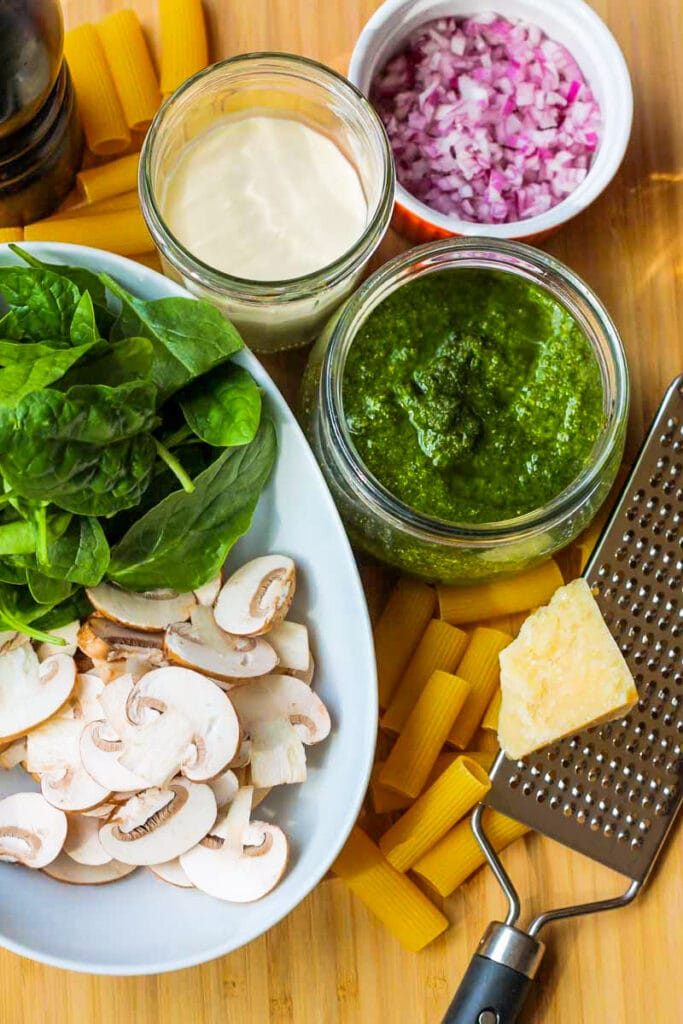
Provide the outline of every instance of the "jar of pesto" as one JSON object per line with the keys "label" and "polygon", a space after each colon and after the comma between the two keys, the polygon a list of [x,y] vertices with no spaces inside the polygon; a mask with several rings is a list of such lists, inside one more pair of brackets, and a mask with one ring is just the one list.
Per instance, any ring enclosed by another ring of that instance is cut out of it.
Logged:
{"label": "jar of pesto", "polygon": [[302,397],[305,428],[354,544],[383,561],[412,574],[449,583],[484,582],[531,567],[569,543],[591,520],[610,491],[622,456],[628,410],[629,384],[624,351],[615,326],[597,297],[577,275],[551,256],[520,243],[461,238],[434,242],[400,255],[372,275],[328,325],[312,351],[304,379]]}

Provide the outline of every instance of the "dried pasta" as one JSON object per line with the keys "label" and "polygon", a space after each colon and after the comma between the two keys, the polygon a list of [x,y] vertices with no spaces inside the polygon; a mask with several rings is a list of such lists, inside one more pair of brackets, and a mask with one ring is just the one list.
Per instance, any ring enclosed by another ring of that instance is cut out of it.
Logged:
{"label": "dried pasta", "polygon": [[432,941],[448,927],[449,921],[429,900],[414,883],[390,865],[370,838],[360,828],[355,827],[332,868],[333,873],[345,881],[349,887],[401,943],[411,951],[418,951]]}
{"label": "dried pasta", "polygon": [[0,227],[0,243],[17,242],[24,240],[24,232],[22,227],[13,227]]}
{"label": "dried pasta", "polygon": [[181,83],[208,65],[208,46],[206,29],[201,0],[159,0],[160,33],[161,39],[161,90],[164,95],[174,92]]}
{"label": "dried pasta", "polygon": [[438,669],[450,672],[455,672],[467,646],[469,638],[465,632],[434,618],[429,623],[409,662],[408,663],[387,709],[381,720],[382,727],[391,732],[401,732],[427,681],[433,672]]}
{"label": "dried pasta", "polygon": [[379,703],[381,708],[386,708],[390,701],[394,690],[433,614],[435,605],[435,594],[433,589],[422,582],[408,578],[402,578],[393,589],[386,606],[374,629],[374,638],[377,664]]}
{"label": "dried pasta", "polygon": [[139,198],[137,192],[133,191],[117,196],[113,196],[91,204],[85,203],[65,209],[51,215],[45,220],[62,220],[77,217],[93,217],[103,213],[116,212],[122,210],[139,209]]}
{"label": "dried pasta", "polygon": [[80,171],[76,177],[78,187],[85,200],[89,203],[93,203],[133,191],[137,186],[137,180],[139,160],[139,153],[133,153],[108,163]]}
{"label": "dried pasta", "polygon": [[153,250],[154,246],[141,213],[137,208],[92,216],[56,217],[36,222],[25,227],[24,236],[26,241],[43,241],[66,242],[93,246],[126,256],[134,255]]}
{"label": "dried pasta", "polygon": [[483,752],[498,754],[500,748],[497,737],[497,733],[480,728],[475,734],[471,743],[471,748]]}
{"label": "dried pasta", "polygon": [[373,767],[370,783],[370,790],[374,810],[378,815],[406,809],[411,804],[411,799],[399,793],[386,788],[380,784],[380,775],[385,763],[384,761],[377,761]]}
{"label": "dried pasta", "polygon": [[448,737],[449,743],[464,750],[469,746],[491,699],[498,685],[500,676],[499,653],[513,640],[510,636],[502,632],[478,626],[474,631],[459,667],[459,674],[472,684],[472,690]]}
{"label": "dried pasta", "polygon": [[482,620],[529,610],[534,607],[547,603],[558,588],[563,585],[563,577],[556,562],[552,559],[513,578],[500,580],[493,583],[461,587],[437,586],[440,618],[455,625],[474,623]]}
{"label": "dried pasta", "polygon": [[469,749],[456,756],[465,757],[475,761],[488,773],[489,773],[496,757],[497,751],[489,750],[479,750]]}
{"label": "dried pasta", "polygon": [[424,787],[431,770],[452,727],[472,688],[470,683],[458,676],[436,669],[429,678],[419,698],[387,759],[379,778],[380,785],[412,798],[416,798]]}
{"label": "dried pasta", "polygon": [[66,33],[64,44],[65,54],[76,92],[81,119],[88,147],[95,155],[110,156],[121,152],[130,144],[131,136],[99,35],[92,24],[84,24]]}
{"label": "dried pasta", "polygon": [[490,781],[486,772],[475,762],[459,756],[380,839],[380,850],[398,871],[407,871],[452,828],[472,807],[482,799],[490,787]]}
{"label": "dried pasta", "polygon": [[97,24],[97,29],[116,88],[128,127],[137,131],[145,130],[151,122],[161,102],[159,86],[148,48],[137,15],[130,8],[111,13]]}
{"label": "dried pasta", "polygon": [[[469,818],[460,822],[414,865],[413,870],[444,898],[448,896],[480,867],[485,863],[485,856],[474,836]],[[528,827],[488,808],[482,817],[482,825],[494,849],[498,852],[529,831]]]}
{"label": "dried pasta", "polygon": [[524,622],[530,613],[536,609],[532,609],[523,611],[476,622],[476,625],[498,630],[508,634],[514,638],[517,636]]}
{"label": "dried pasta", "polygon": [[502,693],[499,687],[494,693],[487,707],[481,723],[481,728],[485,730],[489,730],[497,733],[498,721],[502,697]]}

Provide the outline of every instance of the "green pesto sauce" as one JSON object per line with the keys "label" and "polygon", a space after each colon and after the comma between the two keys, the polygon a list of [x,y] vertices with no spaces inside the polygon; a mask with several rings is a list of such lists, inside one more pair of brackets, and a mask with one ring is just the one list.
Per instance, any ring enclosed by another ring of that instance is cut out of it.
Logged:
{"label": "green pesto sauce", "polygon": [[546,292],[508,273],[462,269],[434,272],[399,288],[371,313],[351,346],[342,380],[345,417],[360,458],[377,480],[402,502],[433,517],[460,523],[485,523],[510,518],[535,509],[559,494],[585,468],[605,420],[600,370],[591,346],[571,314]]}

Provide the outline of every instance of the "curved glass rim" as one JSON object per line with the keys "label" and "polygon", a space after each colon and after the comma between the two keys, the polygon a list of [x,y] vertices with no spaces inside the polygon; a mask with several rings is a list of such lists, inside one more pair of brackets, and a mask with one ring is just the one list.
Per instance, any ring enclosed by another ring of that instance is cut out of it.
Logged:
{"label": "curved glass rim", "polygon": [[[334,326],[324,358],[320,382],[321,399],[329,413],[336,450],[364,500],[399,527],[422,539],[437,539],[458,545],[461,541],[471,546],[518,540],[541,529],[549,529],[578,510],[599,483],[602,471],[612,452],[628,413],[630,385],[624,349],[616,327],[603,304],[585,282],[564,264],[550,255],[523,243],[498,239],[465,237],[440,240],[414,248],[394,258],[370,276],[347,303]],[[479,524],[454,522],[426,515],[397,499],[366,467],[353,444],[344,418],[342,389],[346,357],[357,332],[373,309],[404,282],[401,278],[412,268],[417,268],[417,277],[443,269],[458,269],[458,261],[442,264],[429,262],[438,258],[459,255],[463,258],[462,267],[497,270],[502,273],[519,273],[519,265],[525,265],[541,277],[533,282],[547,291],[577,319],[592,346],[600,367],[605,401],[609,404],[607,423],[594,448],[594,458],[575,479],[548,503],[516,517]],[[577,311],[580,303],[586,304],[598,321],[611,366],[605,367],[605,354]],[[577,309],[571,309],[553,288],[552,276],[561,281],[577,299]],[[490,253],[509,259],[507,265],[484,261]],[[612,370],[614,380],[612,386],[605,369]],[[469,256],[481,262],[468,263],[463,260]]]}
{"label": "curved glass rim", "polygon": [[[321,283],[331,286],[367,259],[380,240],[393,211],[395,184],[394,162],[386,130],[374,108],[356,86],[335,70],[310,58],[282,51],[255,51],[226,58],[199,71],[182,83],[164,102],[157,112],[147,133],[141,150],[138,181],[142,210],[155,242],[165,254],[167,247],[179,254],[189,266],[189,275],[222,290],[227,286],[237,287],[256,299],[266,297],[273,301],[290,299],[294,290],[299,298],[320,288]],[[354,245],[334,261],[320,269],[298,277],[269,281],[256,281],[223,272],[209,265],[189,251],[172,232],[158,206],[151,177],[151,165],[155,143],[164,126],[164,118],[172,104],[200,82],[214,74],[259,60],[273,62],[276,68],[293,71],[301,66],[314,69],[333,85],[346,92],[350,101],[358,103],[377,132],[377,137],[383,152],[383,178],[379,201],[362,234]]]}

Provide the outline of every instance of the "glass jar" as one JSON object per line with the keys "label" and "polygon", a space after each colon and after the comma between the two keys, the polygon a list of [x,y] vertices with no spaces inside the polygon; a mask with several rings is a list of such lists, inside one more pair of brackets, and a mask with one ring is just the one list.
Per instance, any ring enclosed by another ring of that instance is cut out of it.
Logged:
{"label": "glass jar", "polygon": [[[223,60],[187,80],[160,109],[148,133],[141,154],[140,187],[142,210],[160,254],[165,271],[197,295],[214,303],[229,317],[255,351],[272,351],[304,345],[312,340],[338,305],[352,292],[388,226],[393,207],[394,173],[389,143],[379,117],[361,93],[344,78],[325,66],[303,57],[274,53],[255,53]],[[365,229],[353,247],[334,263],[304,277],[268,282],[247,280],[218,271],[192,255],[171,232],[163,216],[165,186],[186,146],[219,120],[244,118],[255,114],[276,116],[301,121],[333,140],[356,170],[365,196],[368,211]]]}
{"label": "glass jar", "polygon": [[[531,567],[571,542],[587,525],[609,493],[623,454],[629,397],[628,373],[623,348],[616,328],[600,301],[581,279],[560,262],[545,253],[520,243],[468,238],[443,240],[410,250],[387,263],[363,284],[328,326],[312,350],[303,384],[302,401],[305,428],[354,544],[383,561],[412,574],[453,584],[484,582]],[[343,380],[346,357],[358,331],[373,309],[397,288],[424,275],[453,268],[487,269],[514,274],[547,291],[573,315],[592,345],[602,376],[605,424],[586,467],[572,483],[546,505],[510,520],[477,525],[457,524],[424,515],[399,501],[370,473],[359,458],[346,425],[343,407]]]}

